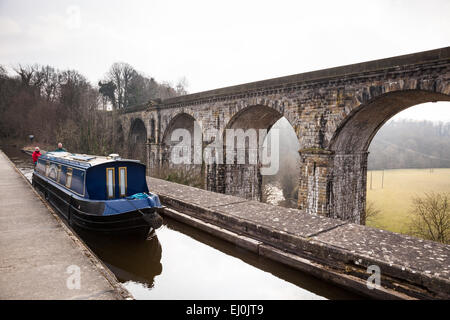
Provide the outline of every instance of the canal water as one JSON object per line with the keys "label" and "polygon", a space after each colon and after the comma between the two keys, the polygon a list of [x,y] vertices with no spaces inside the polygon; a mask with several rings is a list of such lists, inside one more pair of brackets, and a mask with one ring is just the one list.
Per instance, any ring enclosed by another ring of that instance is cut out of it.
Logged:
{"label": "canal water", "polygon": [[[259,256],[201,231],[165,217],[163,226],[144,241],[128,239],[116,239],[78,230],[74,230],[80,237],[125,286],[136,299],[247,299],[251,300],[258,299],[360,299],[357,295],[308,275],[292,268]],[[14,147],[2,147],[3,150],[27,178],[31,181],[33,167],[31,157]]]}

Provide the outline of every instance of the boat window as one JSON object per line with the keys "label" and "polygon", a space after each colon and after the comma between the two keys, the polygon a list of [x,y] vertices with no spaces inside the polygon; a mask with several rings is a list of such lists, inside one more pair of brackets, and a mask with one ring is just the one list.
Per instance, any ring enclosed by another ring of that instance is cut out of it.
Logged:
{"label": "boat window", "polygon": [[56,182],[60,183],[61,175],[62,166],[60,165],[58,165],[57,177]]}
{"label": "boat window", "polygon": [[45,175],[48,176],[50,171],[50,163],[48,160],[46,163]]}
{"label": "boat window", "polygon": [[56,181],[57,181],[57,173],[58,175],[57,165],[53,163],[52,163],[49,168],[48,173],[48,177],[53,180]]}
{"label": "boat window", "polygon": [[127,184],[127,168],[125,167],[119,167],[119,185],[120,195],[121,197],[125,197],[126,196]]}
{"label": "boat window", "polygon": [[67,188],[71,188],[72,174],[72,168],[68,168],[67,170],[66,177],[66,186]]}
{"label": "boat window", "polygon": [[113,168],[106,168],[106,176],[107,190],[107,194],[108,198],[114,198],[115,180],[115,169]]}

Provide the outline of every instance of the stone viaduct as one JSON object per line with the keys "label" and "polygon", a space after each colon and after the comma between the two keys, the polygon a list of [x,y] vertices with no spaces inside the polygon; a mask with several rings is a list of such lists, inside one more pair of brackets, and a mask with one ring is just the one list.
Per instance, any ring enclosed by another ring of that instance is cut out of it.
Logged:
{"label": "stone viaduct", "polygon": [[[288,120],[296,132],[300,146],[300,169],[298,208],[310,214],[318,214],[364,224],[368,147],[373,137],[385,122],[399,112],[414,105],[427,102],[450,101],[450,47],[434,50],[277,78],[187,95],[139,106],[120,112],[120,132],[132,152],[140,151],[150,170],[156,170],[169,163],[169,155],[174,144],[169,140],[174,129],[183,128],[193,132],[196,125],[204,137],[203,149],[207,148],[212,139],[205,137],[210,129],[218,130],[224,139],[226,128],[241,128],[270,129],[273,124],[283,116]],[[204,164],[193,167],[203,173],[205,188],[209,190],[254,199],[261,199],[261,182],[260,165],[238,164]]]}

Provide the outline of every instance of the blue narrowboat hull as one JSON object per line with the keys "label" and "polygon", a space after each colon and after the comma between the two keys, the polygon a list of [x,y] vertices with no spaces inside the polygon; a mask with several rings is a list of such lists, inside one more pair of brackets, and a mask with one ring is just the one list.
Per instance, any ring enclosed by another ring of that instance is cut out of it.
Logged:
{"label": "blue narrowboat hull", "polygon": [[[122,200],[92,200],[81,197],[69,191],[62,188],[52,181],[34,171],[32,180],[33,186],[43,193],[45,197],[73,227],[79,228],[86,230],[109,234],[130,235],[135,235],[141,237],[146,237],[151,230],[159,228],[162,224],[162,219],[159,214],[163,209],[159,207],[144,205],[138,201],[121,199]],[[110,205],[108,205],[113,201],[117,204],[124,204],[120,208],[120,212],[108,212]]]}

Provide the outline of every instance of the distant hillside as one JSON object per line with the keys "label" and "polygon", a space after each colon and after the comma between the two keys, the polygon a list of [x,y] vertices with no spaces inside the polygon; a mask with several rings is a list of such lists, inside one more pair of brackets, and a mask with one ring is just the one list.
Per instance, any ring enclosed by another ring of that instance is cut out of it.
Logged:
{"label": "distant hillside", "polygon": [[450,123],[435,123],[427,121],[422,122],[406,120],[387,122],[378,132],[374,138],[369,148],[369,154],[368,169],[374,169],[422,168],[450,168]]}

